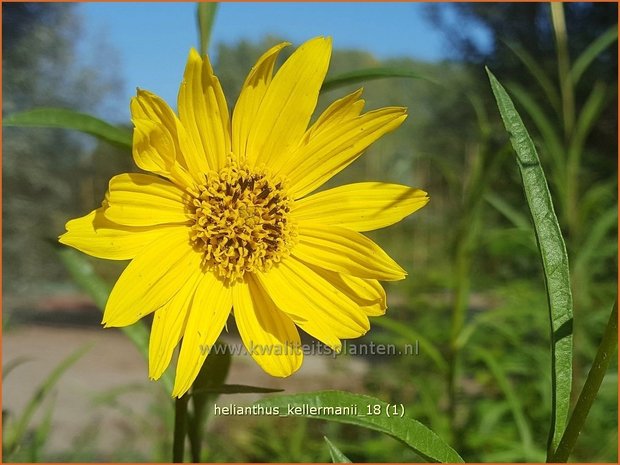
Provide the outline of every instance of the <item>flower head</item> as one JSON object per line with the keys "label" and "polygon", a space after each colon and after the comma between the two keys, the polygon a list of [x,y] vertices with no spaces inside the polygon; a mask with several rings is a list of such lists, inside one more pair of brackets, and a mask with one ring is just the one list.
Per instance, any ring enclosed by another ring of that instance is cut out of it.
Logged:
{"label": "flower head", "polygon": [[300,46],[273,76],[274,63],[285,43],[271,48],[256,62],[245,82],[231,118],[222,89],[208,59],[191,50],[178,96],[178,116],[157,96],[141,89],[130,104],[134,126],[133,157],[138,167],[151,174],[127,173],[112,177],[103,205],[86,216],[69,221],[60,241],[94,257],[131,261],[113,288],[102,319],[105,327],[123,327],[154,311],[149,347],[149,377],[158,379],[170,363],[175,348],[181,340],[173,395],[182,396],[190,387],[232,311],[243,342],[257,363],[269,374],[282,377],[297,371],[303,359],[297,327],[338,351],[342,339],[359,337],[369,331],[369,317],[384,314],[387,300],[379,281],[404,279],[406,272],[372,241],[360,233],[396,223],[428,202],[426,192],[405,186],[375,182],[351,184],[310,194],[357,158],[375,140],[398,127],[406,117],[405,108],[391,107],[362,113],[361,90],[335,101],[309,126],[330,59],[331,39],[315,38]]}

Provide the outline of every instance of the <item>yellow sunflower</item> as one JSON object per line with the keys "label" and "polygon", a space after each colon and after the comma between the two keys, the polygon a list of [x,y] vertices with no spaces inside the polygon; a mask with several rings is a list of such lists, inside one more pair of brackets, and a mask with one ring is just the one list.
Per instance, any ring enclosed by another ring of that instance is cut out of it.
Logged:
{"label": "yellow sunflower", "polygon": [[387,301],[379,280],[402,280],[407,273],[377,245],[359,232],[377,229],[397,222],[429,202],[426,192],[406,186],[376,182],[350,184],[308,195],[352,162],[374,141],[398,127],[406,118],[406,109],[393,106],[364,113],[360,90],[334,102],[309,126],[331,56],[331,39],[319,37],[302,44],[273,75],[275,61],[286,42],[269,49],[250,71],[230,119],[226,100],[208,59],[191,49],[178,96],[178,116],[158,96],[140,89],[131,102],[134,159],[138,167],[151,174],[125,173],[112,178],[102,206],[83,217],[69,221],[59,241],[98,258],[131,261],[110,293],[103,317],[105,327],[125,327],[154,311],[149,347],[149,377],[157,380],[169,365],[176,345],[180,344],[173,395],[180,397],[190,388],[212,346],[223,329],[231,311],[246,349],[268,374],[284,378],[299,369],[303,358],[297,326],[336,351],[340,349],[342,339],[359,337],[369,331],[369,316],[383,315]]}

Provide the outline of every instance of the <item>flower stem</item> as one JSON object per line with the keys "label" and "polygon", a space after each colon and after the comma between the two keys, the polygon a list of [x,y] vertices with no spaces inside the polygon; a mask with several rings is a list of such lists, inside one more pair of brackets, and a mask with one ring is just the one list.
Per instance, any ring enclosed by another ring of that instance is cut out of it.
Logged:
{"label": "flower stem", "polygon": [[189,428],[188,431],[188,437],[190,445],[190,452],[193,463],[201,463],[202,449],[202,445],[201,441],[202,435],[202,425],[203,413],[197,411],[194,406],[194,415],[189,416],[188,421]]}
{"label": "flower stem", "polygon": [[575,444],[582,429],[590,409],[595,399],[611,360],[616,350],[618,339],[618,325],[617,298],[613,308],[599,348],[585,383],[555,454],[549,457],[548,462],[567,462],[569,456]]}
{"label": "flower stem", "polygon": [[173,463],[183,463],[184,459],[185,445],[185,441],[187,430],[187,417],[188,397],[185,395],[175,400],[175,421],[174,426],[173,449]]}

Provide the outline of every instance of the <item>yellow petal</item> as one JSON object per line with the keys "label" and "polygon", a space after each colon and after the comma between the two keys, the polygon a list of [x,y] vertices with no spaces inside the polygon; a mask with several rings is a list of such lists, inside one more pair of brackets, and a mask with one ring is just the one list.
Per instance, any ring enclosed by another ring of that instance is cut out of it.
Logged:
{"label": "yellow petal", "polygon": [[293,255],[303,261],[329,270],[364,278],[384,280],[403,280],[407,273],[377,245],[370,239],[357,232],[344,228],[333,226],[327,226],[306,222],[299,222],[299,241],[292,250]]}
{"label": "yellow petal", "polygon": [[362,93],[362,88],[342,98],[335,101],[322,113],[314,124],[310,127],[306,133],[306,144],[309,139],[319,136],[324,131],[328,131],[345,122],[359,116],[364,106],[365,101],[359,99]]}
{"label": "yellow petal", "polygon": [[130,106],[132,120],[149,120],[163,125],[170,134],[176,144],[178,139],[177,132],[177,119],[175,114],[165,101],[156,95],[148,91],[138,89],[137,96],[132,98]]}
{"label": "yellow petal", "polygon": [[397,128],[406,118],[406,109],[397,107],[390,107],[368,112],[356,118],[350,119],[321,132],[308,140],[306,144],[302,144],[290,155],[286,165],[281,169],[280,173],[287,177],[290,183],[289,192],[295,199],[302,197],[320,186],[351,163],[370,145],[385,134]]}
{"label": "yellow petal", "polygon": [[104,206],[80,218],[70,220],[66,225],[67,232],[59,237],[59,242],[72,247],[94,257],[115,260],[126,260],[134,258],[150,243],[158,238],[168,230],[166,226],[148,227],[132,227],[120,225],[109,221],[104,215]]}
{"label": "yellow petal", "polygon": [[376,182],[365,182],[346,185],[323,191],[304,198],[295,202],[293,214],[300,221],[309,221],[344,227],[360,232],[378,229],[395,223],[426,205],[429,200],[427,193],[421,190],[401,185]]}
{"label": "yellow petal", "polygon": [[189,236],[187,226],[171,227],[166,233],[151,243],[134,258],[118,279],[108,299],[104,313],[103,322],[106,327],[117,327],[128,326],[148,314],[160,308],[176,295],[183,285],[200,267],[202,255],[193,250],[189,242]]}
{"label": "yellow petal", "polygon": [[260,285],[255,282],[253,277],[249,275],[246,282],[236,284],[233,288],[233,304],[235,321],[245,347],[256,362],[270,375],[280,377],[286,377],[298,370],[301,365],[303,358],[299,334],[291,318],[279,310]]}
{"label": "yellow petal", "polygon": [[387,307],[385,291],[377,279],[365,279],[338,273],[314,266],[308,265],[311,269],[331,283],[340,291],[359,305],[362,310],[369,316],[377,316],[384,315]]}
{"label": "yellow petal", "polygon": [[104,214],[110,221],[120,224],[131,226],[148,226],[171,223],[184,223],[188,221],[189,215],[186,205],[187,194],[177,186],[163,179],[148,174],[126,173],[115,176],[111,179],[109,185],[109,193],[107,197],[109,205]]}
{"label": "yellow petal", "polygon": [[215,343],[223,328],[230,313],[232,305],[232,290],[221,281],[211,272],[206,272],[199,281],[186,326],[184,334],[178,361],[173,396],[180,397],[190,388],[211,348]]}
{"label": "yellow petal", "polygon": [[194,295],[198,279],[202,276],[201,271],[196,271],[193,276],[184,283],[178,293],[162,307],[155,311],[151,329],[149,345],[149,377],[154,380],[159,379],[169,365],[171,359],[175,348],[180,340],[185,328],[186,320]]}
{"label": "yellow petal", "polygon": [[178,105],[180,121],[192,140],[196,150],[192,153],[184,153],[190,172],[208,172],[208,168],[216,170],[224,166],[226,159],[230,152],[231,143],[228,107],[219,80],[214,74],[208,57],[201,58],[197,51],[192,49],[189,54],[183,80],[179,90]]}
{"label": "yellow petal", "polygon": [[244,83],[239,97],[234,109],[232,120],[232,151],[240,160],[245,160],[249,157],[252,164],[256,159],[255,154],[246,154],[246,147],[248,135],[253,122],[257,118],[257,113],[266,91],[272,79],[273,69],[279,53],[283,48],[290,44],[285,42],[277,45],[273,47],[260,57],[256,64],[251,70]]}
{"label": "yellow petal", "polygon": [[359,337],[367,332],[369,328],[368,318],[355,302],[342,293],[331,283],[313,271],[309,267],[292,257],[289,257],[268,271],[255,273],[258,280],[275,304],[279,308],[292,318],[295,323],[302,329],[335,350],[340,350],[341,345],[339,339]]}
{"label": "yellow petal", "polygon": [[142,169],[157,174],[162,174],[167,175],[170,167],[174,164],[176,151],[172,137],[166,127],[155,121],[148,119],[140,119],[134,118],[133,145],[133,155],[135,163]]}
{"label": "yellow petal", "polygon": [[192,178],[183,166],[177,162],[177,143],[172,136],[166,126],[159,122],[147,119],[134,119],[133,146],[133,157],[135,162],[142,169],[166,177],[180,186],[185,187],[192,186]]}
{"label": "yellow petal", "polygon": [[281,67],[269,85],[258,110],[248,136],[246,153],[259,164],[271,165],[286,156],[302,139],[316,105],[320,89],[328,67],[331,54],[331,39],[319,37],[302,44]]}
{"label": "yellow petal", "polygon": [[[132,118],[134,121],[139,120],[149,120],[164,127],[168,132],[174,144],[175,154],[175,162],[169,170],[176,177],[183,177],[184,181],[187,176],[199,182],[201,181],[200,175],[205,171],[196,168],[204,165],[197,164],[196,159],[199,158],[205,163],[203,153],[196,148],[179,119],[165,102],[156,95],[144,90],[138,90],[137,96],[132,99],[131,106]],[[176,175],[174,171],[182,171],[183,173]],[[136,161],[139,166],[141,165]]]}

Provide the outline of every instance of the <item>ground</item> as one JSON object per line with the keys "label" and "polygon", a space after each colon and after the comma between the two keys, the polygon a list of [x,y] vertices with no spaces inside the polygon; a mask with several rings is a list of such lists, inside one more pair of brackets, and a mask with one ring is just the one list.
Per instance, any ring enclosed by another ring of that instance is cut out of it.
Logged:
{"label": "ground", "polygon": [[[118,329],[103,329],[98,323],[101,313],[83,295],[65,295],[30,300],[5,298],[4,318],[12,323],[4,327],[2,354],[3,366],[18,360],[22,362],[3,379],[3,409],[15,418],[23,412],[25,407],[43,381],[62,360],[80,348],[87,348],[85,354],[63,374],[44,405],[54,401],[52,428],[45,453],[71,460],[65,455],[69,449],[90,456],[108,457],[105,451],[128,447],[147,458],[153,453],[152,435],[162,428],[161,423],[169,398],[158,383],[148,380],[147,362],[125,335]],[[287,379],[273,378],[266,374],[247,356],[234,356],[228,384],[245,384],[282,389],[290,393],[326,389],[361,389],[361,382],[368,365],[363,359],[349,357],[345,360],[317,355],[306,356],[302,369]],[[222,405],[233,403],[246,406],[263,395],[246,394],[221,396],[217,402]],[[213,418],[210,428],[220,429],[229,418]],[[231,331],[224,337],[228,343],[239,343],[238,336]],[[45,406],[35,415],[32,425],[40,424]]]}

